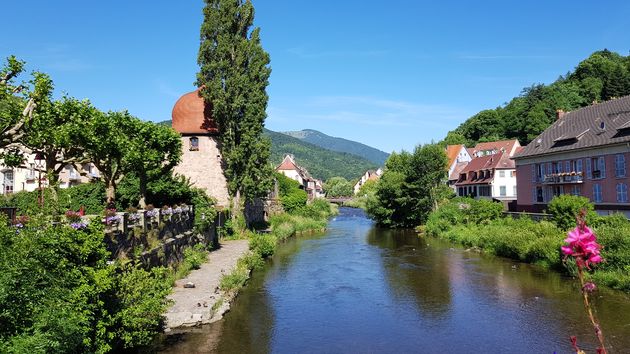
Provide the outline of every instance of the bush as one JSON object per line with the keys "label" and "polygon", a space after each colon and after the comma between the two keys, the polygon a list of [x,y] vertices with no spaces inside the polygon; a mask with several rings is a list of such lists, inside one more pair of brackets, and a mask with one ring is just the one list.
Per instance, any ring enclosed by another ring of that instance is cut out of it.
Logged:
{"label": "bush", "polygon": [[302,190],[298,189],[292,191],[285,195],[280,198],[282,206],[286,212],[291,213],[297,211],[306,205],[308,197],[306,192]]}
{"label": "bush", "polygon": [[266,234],[252,233],[250,237],[249,245],[249,249],[261,255],[261,257],[265,258],[273,255],[277,241],[275,235],[271,234]]}
{"label": "bush", "polygon": [[[581,196],[563,195],[553,197],[547,208],[547,212],[551,214],[554,222],[560,229],[565,230],[575,227],[576,223],[576,218],[580,210],[584,209],[589,215],[591,219],[594,217],[594,208],[589,199]],[[587,221],[590,225],[592,220],[587,217]]]}

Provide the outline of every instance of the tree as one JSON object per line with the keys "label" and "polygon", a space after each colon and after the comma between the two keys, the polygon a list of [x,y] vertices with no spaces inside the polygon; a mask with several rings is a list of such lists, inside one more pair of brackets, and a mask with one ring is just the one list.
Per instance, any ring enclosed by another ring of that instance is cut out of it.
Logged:
{"label": "tree", "polygon": [[399,154],[392,154],[386,163],[385,171],[378,183],[376,189],[376,198],[368,199],[367,208],[369,214],[373,216],[379,224],[390,227],[412,227],[425,223],[430,212],[436,208],[439,202],[447,197],[445,181],[447,168],[447,158],[442,146],[438,144],[428,144],[416,147],[412,155],[406,151]]}
{"label": "tree", "polygon": [[212,108],[212,115],[218,126],[221,136],[221,148],[230,194],[235,197],[237,207],[241,196],[247,201],[263,196],[270,190],[272,170],[268,162],[270,151],[270,142],[262,136],[268,98],[266,91],[271,70],[268,65],[270,61],[269,56],[263,49],[260,43],[260,28],[252,29],[254,17],[254,8],[250,0],[205,0],[204,19],[201,29],[201,41],[198,58],[200,70],[197,76],[197,83],[205,100]]}
{"label": "tree", "polygon": [[127,156],[131,147],[128,136],[137,126],[137,118],[133,117],[127,112],[109,112],[105,113],[99,112],[93,116],[85,125],[81,143],[83,144],[87,158],[97,167],[100,173],[101,179],[106,184],[106,196],[108,205],[113,205],[115,199],[116,189],[117,185],[128,171],[130,167],[126,160]]}
{"label": "tree", "polygon": [[333,177],[328,179],[324,185],[324,189],[328,197],[345,197],[353,195],[353,185],[349,181],[342,177]]}
{"label": "tree", "polygon": [[127,166],[126,170],[134,171],[139,180],[139,187],[140,197],[139,204],[143,209],[146,205],[147,187],[150,179],[158,179],[171,173],[173,168],[179,163],[181,156],[181,140],[179,134],[170,127],[149,122],[134,120],[133,123],[134,128],[127,132],[129,145],[126,149],[124,161]]}
{"label": "tree", "polygon": [[0,71],[0,147],[5,165],[19,165],[22,161],[20,152],[24,147],[20,144],[25,132],[25,124],[33,117],[33,113],[37,111],[37,106],[50,100],[53,84],[48,76],[39,72],[33,72],[30,86],[24,82],[16,83],[16,78],[23,72],[25,63],[10,55],[5,66]]}
{"label": "tree", "polygon": [[[50,184],[53,188],[57,188],[58,176],[67,164],[87,163],[83,147],[80,143],[84,129],[84,124],[91,120],[93,116],[98,114],[97,110],[86,100],[81,101],[64,95],[60,101],[46,102],[36,114],[27,129],[27,134],[24,139],[24,145],[30,149],[42,153],[45,160],[46,169]],[[78,166],[74,166],[79,170]]]}

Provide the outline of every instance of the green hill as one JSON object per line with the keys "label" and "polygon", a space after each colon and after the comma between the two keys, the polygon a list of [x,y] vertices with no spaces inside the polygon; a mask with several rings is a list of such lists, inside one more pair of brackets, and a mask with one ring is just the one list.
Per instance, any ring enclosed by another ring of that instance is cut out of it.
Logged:
{"label": "green hill", "polygon": [[471,117],[454,130],[449,132],[445,140],[449,144],[464,143],[472,147],[476,142],[518,138],[522,145],[526,145],[555,121],[557,110],[570,111],[612,98],[630,95],[630,56],[625,56],[606,50],[595,52],[578,64],[574,71],[568,73],[549,85],[535,84],[524,89],[521,94],[502,106],[492,109],[484,110]]}
{"label": "green hill", "polygon": [[285,134],[265,129],[265,135],[269,136],[272,142],[271,155],[271,159],[274,165],[278,165],[282,160],[286,154],[291,154],[295,157],[296,162],[308,170],[313,177],[325,180],[331,177],[340,176],[350,180],[359,178],[366,170],[378,168],[379,164],[374,163],[362,157],[348,153],[328,150]]}
{"label": "green hill", "polygon": [[[352,154],[329,150],[323,148],[284,134],[265,129],[264,134],[270,138],[272,143],[271,152],[271,162],[275,165],[279,165],[286,154],[292,154],[296,159],[297,163],[306,168],[313,177],[324,180],[337,176],[343,177],[349,180],[357,179],[366,171],[370,169],[375,169],[381,165],[372,162],[364,158]],[[171,125],[171,120],[160,122],[157,124]]]}
{"label": "green hill", "polygon": [[333,137],[312,129],[305,129],[300,131],[296,131],[282,132],[282,133],[329,150],[347,153],[362,157],[377,165],[382,166],[388,158],[389,154],[377,149],[361,143],[337,137]]}

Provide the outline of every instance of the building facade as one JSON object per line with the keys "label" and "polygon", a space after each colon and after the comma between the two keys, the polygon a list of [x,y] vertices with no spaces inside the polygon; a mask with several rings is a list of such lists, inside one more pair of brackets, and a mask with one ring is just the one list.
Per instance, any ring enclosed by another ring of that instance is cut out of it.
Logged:
{"label": "building facade", "polygon": [[470,154],[464,145],[458,144],[460,145],[448,145],[446,149],[446,153],[448,161],[448,168],[449,166],[448,175],[448,185],[452,187],[454,191],[458,191],[457,190],[454,184],[459,178],[460,174],[467,165],[472,159]]}
{"label": "building facade", "polygon": [[630,95],[621,98],[594,105],[567,113],[559,111],[555,122],[515,156],[518,180],[518,210],[537,212],[543,211],[551,200],[556,196],[564,194],[583,196],[589,199],[601,215],[619,211],[630,216],[630,205],[628,197],[628,188],[630,181],[627,165],[630,158]]}
{"label": "building facade", "polygon": [[185,176],[197,187],[205,190],[208,195],[216,199],[218,207],[229,207],[229,197],[226,178],[224,174],[221,154],[219,148],[219,132],[216,124],[211,116],[211,109],[207,107],[198,89],[182,96],[176,103],[172,112],[172,127],[181,134],[182,144],[182,156],[181,161],[174,169],[174,173]]}
{"label": "building facade", "polygon": [[310,201],[316,198],[323,198],[325,195],[323,189],[323,182],[312,177],[305,168],[302,167],[297,164],[293,156],[289,155],[286,155],[280,165],[276,167],[276,171],[299,183],[301,189],[305,190]]}
{"label": "building facade", "polygon": [[373,180],[375,181],[379,179],[383,172],[381,168],[376,169],[378,170],[369,170],[364,173],[354,186],[353,189],[353,193],[356,195],[359,191],[362,186],[368,181]]}

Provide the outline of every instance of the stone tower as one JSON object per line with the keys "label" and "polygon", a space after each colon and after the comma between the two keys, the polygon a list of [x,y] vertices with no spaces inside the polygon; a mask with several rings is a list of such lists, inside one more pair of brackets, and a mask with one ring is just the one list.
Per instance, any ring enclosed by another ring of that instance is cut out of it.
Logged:
{"label": "stone tower", "polygon": [[176,103],[172,112],[172,127],[181,134],[182,144],[182,160],[174,170],[175,173],[187,177],[197,187],[205,190],[208,195],[216,199],[219,206],[229,207],[229,198],[226,178],[223,171],[221,154],[219,148],[219,132],[216,124],[212,118],[210,107],[206,106],[198,89],[182,96]]}

